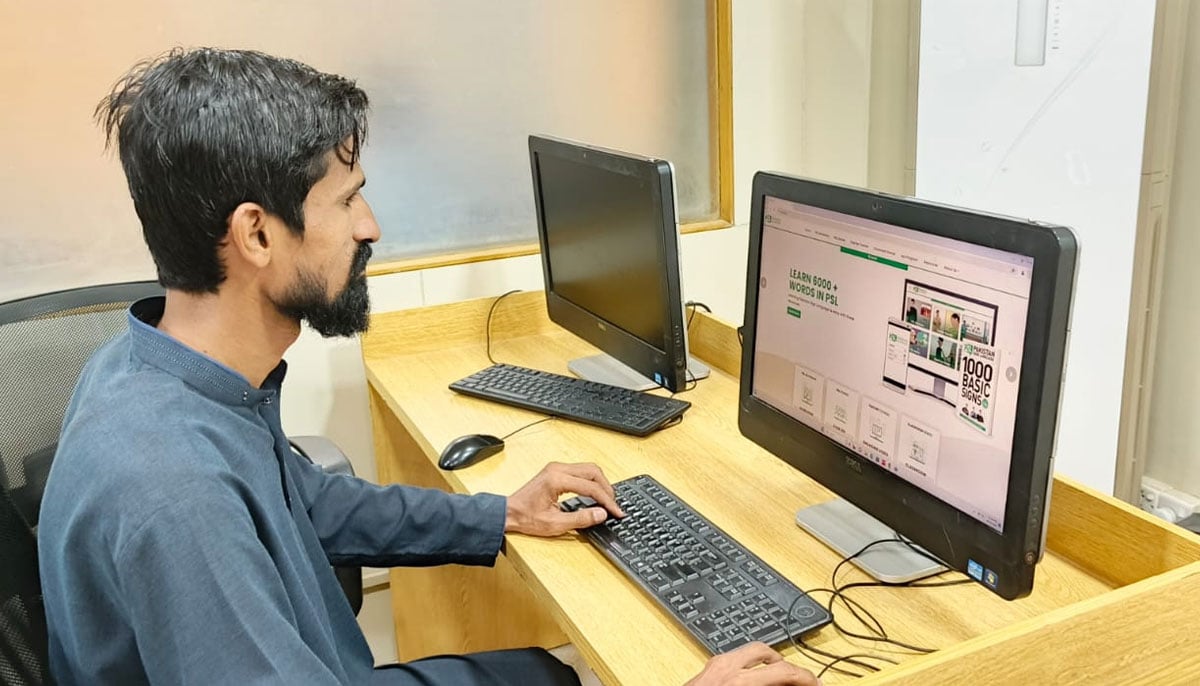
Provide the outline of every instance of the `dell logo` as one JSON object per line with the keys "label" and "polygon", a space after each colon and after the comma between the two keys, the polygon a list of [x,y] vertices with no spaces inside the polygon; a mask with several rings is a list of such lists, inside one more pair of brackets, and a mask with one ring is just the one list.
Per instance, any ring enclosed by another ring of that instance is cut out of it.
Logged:
{"label": "dell logo", "polygon": [[847,453],[844,457],[846,466],[859,474],[863,473],[861,463],[857,459]]}

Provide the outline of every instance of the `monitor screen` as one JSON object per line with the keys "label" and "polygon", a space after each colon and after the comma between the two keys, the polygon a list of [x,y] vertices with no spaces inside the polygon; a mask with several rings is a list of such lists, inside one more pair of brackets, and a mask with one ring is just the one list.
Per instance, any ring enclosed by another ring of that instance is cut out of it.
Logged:
{"label": "monitor screen", "polygon": [[661,283],[662,242],[654,195],[658,191],[651,186],[656,180],[559,157],[544,156],[539,160],[540,168],[543,220],[546,228],[549,288],[569,301],[664,352],[670,345],[663,314],[667,308]]}
{"label": "monitor screen", "polygon": [[[1017,386],[1022,360],[1033,262],[1030,258],[769,196],[764,207],[760,288],[752,389],[753,395],[998,531],[1002,531],[1016,415]],[[932,384],[920,376],[940,377],[953,386],[953,405],[927,390]]]}
{"label": "monitor screen", "polygon": [[687,379],[698,376],[688,368],[679,268],[678,239],[671,165],[667,161],[541,136],[529,137],[535,203],[549,315],[553,321],[599,348],[604,354],[571,361],[567,366],[578,376],[641,390],[662,386],[674,391],[683,390]]}
{"label": "monitor screen", "polygon": [[[739,421],[742,433],[843,498],[802,509],[796,520],[835,549],[858,535],[816,530],[828,522],[835,528],[887,533],[874,539],[903,536],[1009,599],[1029,594],[1042,547],[1075,262],[1074,235],[1067,229],[778,174],[760,173],[755,176],[751,212]],[[855,526],[841,527],[843,517],[854,517]]]}

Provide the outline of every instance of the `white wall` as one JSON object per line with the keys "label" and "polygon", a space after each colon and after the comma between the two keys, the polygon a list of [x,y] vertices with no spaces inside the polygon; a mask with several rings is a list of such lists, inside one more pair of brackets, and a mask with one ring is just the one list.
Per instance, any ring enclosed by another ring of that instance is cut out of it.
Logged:
{"label": "white wall", "polygon": [[753,174],[758,170],[796,171],[803,167],[800,120],[803,109],[802,90],[803,50],[799,38],[803,35],[805,3],[788,0],[762,0],[752,3],[732,2],[734,177],[735,224],[748,224],[750,209],[749,201]]}
{"label": "white wall", "polygon": [[1044,66],[1015,66],[1016,1],[996,0],[962,3],[955,0],[927,0],[922,4],[916,176],[918,196],[962,206],[1064,224],[1073,227],[1080,245],[1071,332],[1057,440],[1056,469],[1105,492],[1113,492],[1123,381],[1155,5],[1154,0],[1050,0]]}

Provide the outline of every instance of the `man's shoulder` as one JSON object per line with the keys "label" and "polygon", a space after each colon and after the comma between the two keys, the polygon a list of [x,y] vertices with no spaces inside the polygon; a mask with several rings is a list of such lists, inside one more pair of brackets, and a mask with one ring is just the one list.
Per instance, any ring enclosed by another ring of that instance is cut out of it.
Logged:
{"label": "man's shoulder", "polygon": [[[66,414],[45,498],[52,503],[62,497],[72,501],[108,501],[114,499],[135,511],[154,507],[156,499],[168,499],[191,483],[221,481],[232,472],[221,426],[236,419],[233,410],[203,396],[177,376],[140,361],[130,353],[127,336],[121,336],[99,349],[85,367]],[[263,437],[264,445],[269,446],[269,437]]]}
{"label": "man's shoulder", "polygon": [[131,336],[128,330],[99,347],[84,366],[74,391],[65,421],[69,421],[74,414],[102,407],[108,412],[144,408],[160,396],[178,395],[187,392],[186,385],[182,380],[159,368],[145,362],[134,354]]}
{"label": "man's shoulder", "polygon": [[237,421],[235,409],[206,396],[182,378],[162,368],[141,360],[132,350],[128,332],[101,347],[85,365],[64,418],[60,444],[60,455],[66,456],[78,452],[95,455],[100,450],[119,450],[125,462],[135,461],[147,451],[129,450],[149,442],[151,448],[164,449],[166,444],[197,443],[193,440],[204,433],[196,428],[209,424]]}

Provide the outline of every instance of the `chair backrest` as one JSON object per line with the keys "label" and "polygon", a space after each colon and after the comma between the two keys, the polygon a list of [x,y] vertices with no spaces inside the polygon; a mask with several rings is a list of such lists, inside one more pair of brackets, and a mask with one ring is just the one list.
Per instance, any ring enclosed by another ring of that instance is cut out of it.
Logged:
{"label": "chair backrest", "polygon": [[[38,684],[49,683],[47,647],[47,631],[36,561],[36,541],[5,491],[0,488],[0,557],[6,561],[0,567],[0,684]],[[27,564],[27,560],[34,560],[34,565]]]}
{"label": "chair backrest", "polygon": [[0,304],[0,557],[4,562],[0,567],[0,684],[47,684],[46,631],[36,556],[36,532],[38,511],[66,408],[84,364],[96,348],[126,328],[126,310],[134,300],[164,293],[156,282],[145,281],[66,290]]}

